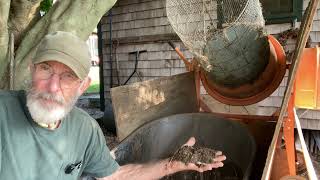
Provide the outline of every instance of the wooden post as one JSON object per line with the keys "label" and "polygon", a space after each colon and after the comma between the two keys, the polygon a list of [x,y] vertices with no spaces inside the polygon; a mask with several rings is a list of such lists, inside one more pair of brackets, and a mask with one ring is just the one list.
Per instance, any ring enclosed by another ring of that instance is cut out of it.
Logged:
{"label": "wooden post", "polygon": [[283,129],[285,144],[286,148],[288,165],[289,169],[290,176],[294,176],[296,175],[295,158],[295,153],[294,129],[295,121],[293,109],[294,109],[294,89],[293,92],[289,100],[288,109],[288,117],[286,118],[285,119],[283,127]]}
{"label": "wooden post", "polygon": [[303,135],[301,126],[300,121],[296,113],[295,109],[293,109],[293,113],[294,113],[297,130],[303,153],[304,159],[306,166],[308,174],[308,176],[310,180],[314,180],[318,178],[317,177],[315,170],[313,166],[312,159],[311,161],[310,155],[307,148]]}

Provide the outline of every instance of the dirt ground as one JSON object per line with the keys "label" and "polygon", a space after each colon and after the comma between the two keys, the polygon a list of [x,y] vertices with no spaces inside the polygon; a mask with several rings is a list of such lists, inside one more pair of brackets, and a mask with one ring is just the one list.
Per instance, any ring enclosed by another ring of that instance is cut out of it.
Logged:
{"label": "dirt ground", "polygon": [[[104,113],[98,108],[97,107],[93,107],[90,105],[89,100],[86,96],[82,96],[84,97],[79,98],[78,103],[77,101],[76,106],[82,109],[88,113],[89,115],[95,119],[99,119],[99,118],[103,117]],[[107,145],[110,150],[114,148],[115,146],[119,144],[119,142],[116,137],[116,135],[109,132],[107,132],[106,128],[98,121],[99,124],[105,136]]]}

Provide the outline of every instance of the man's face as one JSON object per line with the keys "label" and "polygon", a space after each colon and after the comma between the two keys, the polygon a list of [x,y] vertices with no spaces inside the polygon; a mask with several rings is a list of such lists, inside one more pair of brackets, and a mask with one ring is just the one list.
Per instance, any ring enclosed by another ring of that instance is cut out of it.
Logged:
{"label": "man's face", "polygon": [[27,92],[27,105],[29,110],[32,117],[36,122],[49,124],[57,121],[62,119],[66,114],[68,114],[73,107],[79,97],[85,89],[82,88],[83,83],[75,74],[70,68],[63,64],[56,61],[49,61],[41,63],[34,65],[32,73],[32,85],[31,89]]}

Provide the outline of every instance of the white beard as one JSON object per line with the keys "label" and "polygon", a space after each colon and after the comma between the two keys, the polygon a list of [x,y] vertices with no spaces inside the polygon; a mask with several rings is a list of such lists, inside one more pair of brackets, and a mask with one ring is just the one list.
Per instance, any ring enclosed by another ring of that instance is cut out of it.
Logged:
{"label": "white beard", "polygon": [[[31,116],[35,122],[40,123],[50,124],[58,121],[63,119],[72,109],[81,93],[77,92],[74,97],[71,98],[70,102],[66,103],[63,97],[48,93],[41,93],[36,91],[35,89],[31,88],[31,90],[27,92],[27,106],[29,110]],[[56,102],[58,104],[50,105],[44,105],[44,104],[40,102],[44,100],[51,100]]]}

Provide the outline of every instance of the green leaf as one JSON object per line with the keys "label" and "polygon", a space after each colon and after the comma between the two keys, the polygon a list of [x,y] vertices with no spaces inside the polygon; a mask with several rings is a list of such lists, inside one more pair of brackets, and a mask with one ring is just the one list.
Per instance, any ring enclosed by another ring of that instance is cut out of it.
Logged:
{"label": "green leaf", "polygon": [[46,13],[47,13],[52,6],[53,4],[53,0],[43,0],[40,4],[40,10]]}

